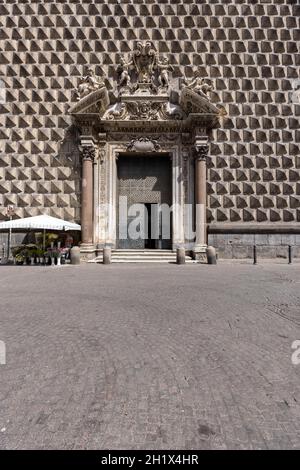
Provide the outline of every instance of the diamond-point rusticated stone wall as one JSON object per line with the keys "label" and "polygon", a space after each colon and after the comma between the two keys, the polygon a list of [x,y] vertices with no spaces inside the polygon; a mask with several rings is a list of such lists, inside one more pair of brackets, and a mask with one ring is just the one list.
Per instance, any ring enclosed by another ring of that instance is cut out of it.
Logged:
{"label": "diamond-point rusticated stone wall", "polygon": [[300,222],[300,184],[299,127],[300,99],[296,89],[299,84],[299,24],[300,8],[297,1],[287,0],[258,1],[236,0],[121,0],[86,0],[48,1],[0,0],[0,124],[0,220],[5,219],[5,205],[14,204],[19,217],[46,213],[72,220],[80,221],[80,168],[78,157],[76,129],[69,128],[71,121],[66,112],[74,100],[73,90],[90,64],[97,74],[112,77],[120,55],[131,51],[136,40],[151,40],[159,53],[168,55],[176,76],[191,77],[197,68],[213,83],[215,90],[211,96],[213,103],[223,103],[228,115],[223,127],[214,132],[208,167],[208,221],[214,224],[261,224],[274,223],[290,225]]}

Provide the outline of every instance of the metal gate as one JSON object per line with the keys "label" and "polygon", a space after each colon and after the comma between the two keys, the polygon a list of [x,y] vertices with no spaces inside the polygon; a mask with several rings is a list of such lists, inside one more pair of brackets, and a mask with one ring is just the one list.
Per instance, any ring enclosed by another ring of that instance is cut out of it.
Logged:
{"label": "metal gate", "polygon": [[[171,207],[172,201],[172,170],[171,161],[168,154],[152,155],[136,155],[120,154],[117,165],[118,169],[118,182],[117,186],[118,190],[117,207],[117,232],[118,248],[125,249],[153,249],[158,248],[167,249],[171,248],[171,241],[172,225],[170,220],[170,236],[165,238],[166,232],[162,233],[161,215],[159,209],[163,203]],[[127,202],[127,214],[125,214],[125,197]],[[135,238],[129,236],[135,231]],[[132,206],[136,204],[141,205],[139,211],[137,206]]]}

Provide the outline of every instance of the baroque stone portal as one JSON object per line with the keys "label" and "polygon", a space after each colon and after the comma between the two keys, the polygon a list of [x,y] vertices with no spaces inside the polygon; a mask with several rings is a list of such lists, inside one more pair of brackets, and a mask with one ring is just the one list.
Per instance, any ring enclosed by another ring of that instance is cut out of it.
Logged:
{"label": "baroque stone portal", "polygon": [[[219,126],[223,111],[209,101],[209,92],[213,89],[205,78],[196,73],[193,79],[177,79],[172,77],[172,68],[167,57],[160,56],[150,42],[138,42],[132,53],[120,59],[120,63],[116,65],[116,79],[112,88],[108,89],[105,83],[111,83],[111,76],[107,79],[95,77],[89,69],[88,75],[80,82],[78,90],[79,100],[70,110],[75,125],[80,129],[80,148],[82,155],[82,207],[83,243],[81,249],[86,256],[93,257],[97,251],[105,246],[118,247],[118,217],[117,212],[119,205],[118,160],[131,155],[139,155],[139,164],[152,156],[171,159],[169,193],[172,200],[172,223],[171,248],[184,247],[195,255],[205,251],[207,243],[206,210],[206,158],[208,151],[208,136],[211,129]],[[161,187],[159,171],[153,180],[153,188],[145,185],[143,191],[139,188],[140,203],[148,205],[152,200],[155,187]],[[188,217],[195,231],[194,241],[187,241],[185,227]],[[95,159],[88,158],[91,147],[95,149]],[[194,208],[188,215],[184,205],[189,205]],[[151,182],[151,175],[139,175]],[[138,166],[135,172],[138,177]],[[135,164],[130,160],[131,167]]]}

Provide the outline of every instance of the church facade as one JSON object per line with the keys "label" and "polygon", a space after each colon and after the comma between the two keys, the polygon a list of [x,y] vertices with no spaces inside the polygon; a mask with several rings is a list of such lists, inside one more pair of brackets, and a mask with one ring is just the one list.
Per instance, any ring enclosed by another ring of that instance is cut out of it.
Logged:
{"label": "church facade", "polygon": [[82,227],[82,257],[93,258],[106,246],[118,249],[173,249],[184,246],[195,258],[202,256],[208,244],[215,246],[222,257],[250,256],[253,244],[261,245],[266,256],[281,256],[289,245],[300,245],[300,144],[299,5],[291,0],[260,1],[230,0],[225,2],[205,1],[82,1],[30,3],[5,1],[1,4],[0,71],[0,219],[6,221],[6,208],[13,204],[16,218],[46,213],[80,223]]}

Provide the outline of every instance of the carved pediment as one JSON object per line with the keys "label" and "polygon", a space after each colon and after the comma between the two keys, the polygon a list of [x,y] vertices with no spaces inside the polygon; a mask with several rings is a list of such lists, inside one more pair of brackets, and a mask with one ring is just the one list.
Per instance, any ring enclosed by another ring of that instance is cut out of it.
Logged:
{"label": "carved pediment", "polygon": [[100,88],[95,91],[90,92],[87,96],[82,97],[79,101],[72,106],[69,111],[69,114],[75,115],[86,114],[97,114],[103,115],[109,105],[109,99],[108,92],[106,86],[102,86],[102,88]]}
{"label": "carved pediment", "polygon": [[[180,80],[173,79],[169,83],[169,74],[172,70],[167,58],[161,57],[150,42],[143,43],[138,42],[134,52],[126,59],[121,59],[121,63],[118,67],[118,81],[117,88],[110,92],[110,98],[103,78],[95,76],[93,69],[88,69],[87,75],[80,80],[76,95],[79,101],[72,106],[68,113],[78,118],[88,115],[93,115],[94,122],[105,123],[106,127],[111,127],[119,122],[129,121],[145,125],[150,122],[154,121],[158,122],[164,126],[169,125],[174,128],[180,126],[192,127],[201,123],[205,127],[210,128],[217,127],[220,115],[220,110],[210,102],[209,92],[214,88],[196,72],[193,78],[187,79],[182,79],[180,87]],[[176,124],[176,121],[181,121],[181,124]]]}
{"label": "carved pediment", "polygon": [[205,97],[200,95],[192,89],[188,87],[184,87],[181,91],[180,98],[180,105],[185,113],[188,115],[191,114],[213,114],[217,116],[219,113],[219,109],[215,106]]}

